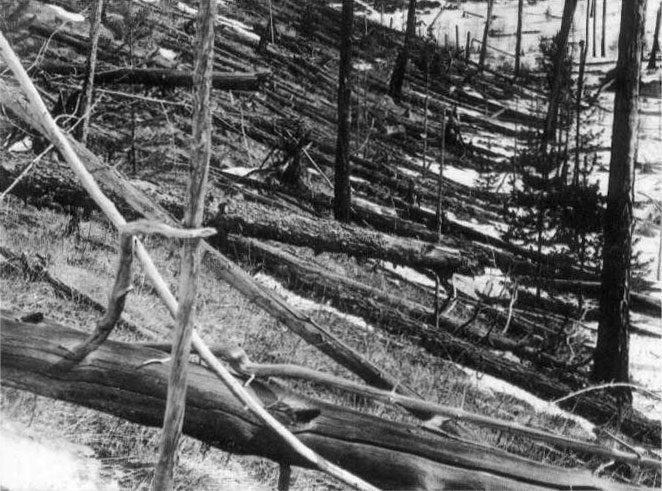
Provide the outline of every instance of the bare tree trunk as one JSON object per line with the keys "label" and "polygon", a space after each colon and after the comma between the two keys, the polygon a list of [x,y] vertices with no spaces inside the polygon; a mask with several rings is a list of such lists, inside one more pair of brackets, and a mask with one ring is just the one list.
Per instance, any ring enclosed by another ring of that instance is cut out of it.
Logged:
{"label": "bare tree trunk", "polygon": [[659,40],[660,34],[660,26],[662,19],[662,1],[661,1],[657,11],[656,21],[651,52],[650,55],[648,65],[648,69],[656,69],[656,59],[657,55],[660,51],[660,44]]}
{"label": "bare tree trunk", "polygon": [[479,62],[479,70],[483,68],[485,61],[487,48],[488,36],[491,23],[492,13],[494,0],[488,0],[487,14],[481,47]]}
{"label": "bare tree trunk", "polygon": [[98,45],[103,9],[103,0],[96,0],[93,6],[90,33],[90,45],[87,63],[86,79],[84,84],[83,93],[83,99],[78,111],[79,116],[82,117],[82,123],[80,129],[80,139],[82,144],[86,144],[89,128],[89,122],[93,96],[95,71],[96,67]]}
{"label": "bare tree trunk", "polygon": [[593,14],[593,21],[592,26],[593,24],[592,35],[592,42],[593,58],[597,57],[597,40],[596,36],[597,26],[597,0],[593,0],[593,6],[592,10]]}
{"label": "bare tree trunk", "polygon": [[443,175],[445,155],[445,149],[446,119],[446,109],[444,109],[442,113],[441,138],[441,150],[437,188],[437,197],[435,221],[437,237],[439,241],[441,238],[444,225],[443,201]]}
{"label": "bare tree trunk", "polygon": [[607,0],[603,0],[602,9],[602,21],[601,44],[601,57],[606,57],[606,33],[607,11]]}
{"label": "bare tree trunk", "polygon": [[416,0],[409,0],[407,17],[407,21],[404,40],[402,49],[397,56],[390,82],[389,89],[389,93],[396,101],[401,99],[403,85],[407,67],[412,40],[415,34],[416,12]]}
{"label": "bare tree trunk", "polygon": [[524,0],[518,0],[517,27],[516,40],[515,57],[514,76],[517,77],[519,76],[520,68],[522,44],[522,37],[523,15],[523,6]]}
{"label": "bare tree trunk", "polygon": [[577,82],[576,117],[576,123],[575,160],[575,164],[573,176],[573,185],[579,185],[580,159],[580,147],[581,145],[580,138],[581,118],[580,120],[581,110],[581,104],[583,92],[585,66],[587,53],[586,44],[584,41],[580,41],[580,64]]}
{"label": "bare tree trunk", "polygon": [[[179,282],[179,307],[177,311],[175,332],[173,336],[171,366],[168,384],[167,400],[160,446],[160,454],[152,486],[152,490],[159,491],[173,489],[173,470],[178,442],[181,435],[186,403],[187,380],[194,321],[194,306],[196,298],[201,255],[201,239],[184,240],[182,247],[181,272]],[[196,59],[194,70],[194,92],[193,97],[194,113],[192,135],[191,162],[192,171],[188,187],[188,204],[185,210],[183,225],[187,228],[200,228],[203,216],[205,193],[211,150],[211,132],[212,128],[211,107],[211,89],[213,69],[214,43],[214,23],[216,16],[216,0],[201,0],[198,8]]]}
{"label": "bare tree trunk", "polygon": [[[594,364],[592,376],[595,381],[629,382],[629,349],[630,265],[632,249],[631,238],[633,222],[634,172],[638,144],[637,135],[639,116],[639,87],[644,36],[646,0],[623,0],[619,41],[619,53],[615,77],[615,92],[614,114],[620,117],[614,117],[612,132],[612,143],[609,182],[605,218],[600,315],[597,344],[594,354]],[[622,403],[631,402],[632,396],[629,387],[618,390],[618,395]]]}
{"label": "bare tree trunk", "polygon": [[352,0],[343,0],[340,51],[340,61],[338,87],[338,129],[335,164],[334,207],[334,215],[337,220],[345,222],[350,221],[351,211],[350,164],[349,148],[350,144],[351,73],[352,61],[353,11],[354,5]]}
{"label": "bare tree trunk", "polygon": [[556,46],[557,50],[554,62],[552,87],[549,100],[549,105],[544,128],[542,144],[543,150],[546,150],[547,144],[550,140],[554,139],[557,123],[559,106],[562,88],[562,69],[566,54],[566,50],[568,38],[577,4],[577,0],[565,0],[561,29],[556,37]]}

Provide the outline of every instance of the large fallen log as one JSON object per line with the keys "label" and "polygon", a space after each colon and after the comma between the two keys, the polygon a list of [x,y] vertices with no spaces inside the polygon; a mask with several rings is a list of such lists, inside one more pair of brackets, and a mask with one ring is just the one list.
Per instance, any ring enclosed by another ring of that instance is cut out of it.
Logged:
{"label": "large fallen log", "polygon": [[338,252],[361,258],[370,257],[420,269],[432,269],[440,275],[449,276],[461,270],[469,271],[469,260],[460,256],[460,251],[413,239],[406,240],[390,235],[338,222],[334,220],[319,218],[312,219],[300,215],[296,216],[244,201],[230,203],[209,222],[207,226],[214,226],[221,234],[238,233],[251,237],[278,241],[311,248],[318,252]]}
{"label": "large fallen log", "polygon": [[[249,388],[265,407],[306,445],[355,474],[385,489],[414,489],[549,490],[553,489],[614,490],[637,489],[598,479],[584,471],[567,470],[544,465],[486,447],[434,436],[417,426],[392,422],[326,403],[318,402],[296,395],[279,384],[253,381]],[[108,340],[73,369],[64,374],[56,368],[71,348],[84,340],[85,334],[47,319],[35,324],[18,321],[20,315],[3,310],[1,314],[2,326],[0,334],[2,382],[10,386],[106,412],[139,424],[161,426],[167,386],[168,367],[163,364],[148,364],[149,360],[163,356],[159,351]],[[213,374],[201,366],[193,365],[190,369],[185,420],[182,430],[188,435],[229,452],[262,456],[284,464],[304,466],[308,465],[249,412]]]}
{"label": "large fallen log", "polygon": [[[189,71],[161,69],[157,68],[121,68],[94,73],[94,84],[131,84],[164,87],[162,88],[184,87],[189,88],[193,86],[193,74]],[[213,76],[212,86],[216,89],[223,90],[253,91],[257,90],[270,74],[269,72],[249,73],[221,73],[215,72]],[[85,76],[85,69],[71,64],[51,63],[43,63],[38,68],[43,71],[54,74],[77,76],[81,78]]]}
{"label": "large fallen log", "polygon": [[[513,361],[458,337],[452,333],[462,329],[467,339],[479,340],[482,330],[445,316],[441,321],[441,329],[436,330],[433,323],[429,323],[429,313],[425,307],[380,292],[361,283],[307,264],[288,253],[258,241],[228,236],[228,250],[249,253],[253,261],[259,259],[267,270],[292,289],[308,297],[322,298],[341,310],[361,317],[392,334],[403,335],[435,355],[495,376],[547,400],[559,399],[581,387],[581,378],[575,378],[571,370],[562,368],[557,374],[563,381],[551,377],[558,367],[552,366],[548,373],[530,367],[523,363]],[[662,430],[660,422],[648,419],[635,410],[619,411],[616,400],[606,395],[602,396],[592,393],[586,393],[560,404],[564,407],[598,424],[614,424],[625,434],[640,441],[655,445],[660,445]],[[535,359],[535,353],[503,336],[494,335],[492,348],[512,351],[521,356]],[[543,356],[539,360],[542,366],[551,361]],[[490,336],[484,342],[490,343]]]}

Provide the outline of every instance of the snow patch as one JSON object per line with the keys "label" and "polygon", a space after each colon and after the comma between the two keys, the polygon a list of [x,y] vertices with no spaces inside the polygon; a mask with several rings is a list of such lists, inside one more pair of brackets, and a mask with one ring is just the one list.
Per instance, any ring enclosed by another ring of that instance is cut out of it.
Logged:
{"label": "snow patch", "polygon": [[481,391],[490,391],[498,393],[506,394],[530,405],[536,413],[545,414],[551,416],[560,416],[575,423],[585,432],[587,437],[594,438],[594,431],[595,425],[591,423],[587,420],[566,411],[557,406],[557,405],[539,398],[528,392],[509,383],[491,376],[460,365],[455,365],[469,376],[471,383]]}
{"label": "snow patch", "polygon": [[9,147],[8,151],[14,153],[21,153],[30,151],[32,147],[32,141],[30,137],[27,137],[13,144]]}
{"label": "snow patch", "polygon": [[223,169],[222,172],[232,175],[240,177],[243,177],[250,173],[250,172],[255,170],[256,169],[250,167],[236,166],[237,167],[232,167]]}
{"label": "snow patch", "polygon": [[432,279],[425,275],[420,273],[412,268],[394,265],[385,262],[382,266],[385,269],[391,271],[396,274],[413,283],[423,286],[428,287],[435,288],[435,283]]}
{"label": "snow patch", "polygon": [[272,290],[284,298],[289,305],[295,308],[307,311],[322,311],[330,313],[362,330],[370,333],[374,332],[374,328],[368,324],[360,317],[349,314],[345,314],[330,306],[304,298],[286,289],[282,284],[272,277],[262,273],[258,273],[253,278],[264,287]]}
{"label": "snow patch", "polygon": [[158,50],[158,54],[168,61],[173,61],[178,55],[178,53],[173,50],[165,48],[160,47]]}
{"label": "snow patch", "polygon": [[80,14],[68,11],[61,7],[56,5],[49,4],[44,6],[52,10],[56,17],[65,22],[80,23],[85,22],[85,17]]}
{"label": "snow patch", "polygon": [[93,451],[88,447],[77,445],[64,441],[53,442],[43,441],[36,435],[32,435],[27,427],[8,421],[3,416],[0,431],[0,488],[15,491],[56,491],[65,489],[83,491],[119,491],[119,485],[113,481],[103,480],[101,476],[101,464],[93,458]]}

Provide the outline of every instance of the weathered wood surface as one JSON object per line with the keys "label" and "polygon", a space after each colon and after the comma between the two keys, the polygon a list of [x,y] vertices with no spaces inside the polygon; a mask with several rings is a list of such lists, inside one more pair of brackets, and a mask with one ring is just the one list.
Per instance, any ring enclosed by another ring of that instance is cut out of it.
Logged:
{"label": "weathered wood surface", "polygon": [[[330,404],[314,401],[295,394],[278,384],[253,381],[249,388],[279,421],[285,424],[306,445],[350,471],[385,489],[413,489],[430,490],[457,489],[537,491],[555,489],[612,490],[637,489],[598,479],[586,472],[551,467],[485,447],[434,436],[417,426],[389,421]],[[144,363],[163,356],[160,351],[109,340],[76,367],[65,374],[55,369],[69,348],[81,342],[86,334],[47,319],[35,324],[18,321],[20,314],[2,310],[0,335],[2,380],[4,384],[109,413],[139,424],[157,426],[161,424],[166,394],[168,365]],[[253,416],[212,373],[197,365],[191,365],[184,433],[219,448],[235,453],[258,455],[286,464],[307,465]]]}
{"label": "weathered wood surface", "polygon": [[[264,266],[290,288],[309,297],[313,291],[319,298],[331,301],[333,305],[345,312],[360,316],[379,327],[395,335],[403,335],[435,355],[445,358],[451,357],[453,361],[505,380],[544,399],[551,400],[562,397],[580,388],[581,379],[574,376],[571,369],[555,366],[551,363],[552,357],[536,354],[534,350],[498,334],[486,337],[487,331],[486,326],[476,327],[449,316],[442,316],[439,330],[435,329],[430,309],[415,303],[380,292],[364,284],[312,266],[277,248],[254,240],[230,237],[228,249],[250,254],[250,258],[262,260]],[[598,424],[615,423],[623,433],[636,439],[654,445],[660,445],[662,429],[660,422],[646,418],[637,411],[629,410],[621,415],[621,421],[615,421],[619,413],[618,406],[613,398],[592,393],[587,393],[562,403],[562,406]],[[533,368],[525,363],[512,361],[492,352],[493,348],[511,351],[525,359],[537,359],[538,367]],[[486,350],[474,344],[480,341],[486,342]],[[547,368],[547,373],[542,372],[542,368]]]}
{"label": "weathered wood surface", "polygon": [[208,224],[217,228],[220,234],[239,233],[246,236],[278,241],[311,248],[318,252],[338,252],[361,258],[370,257],[420,269],[432,269],[441,275],[448,276],[457,271],[469,271],[469,261],[463,258],[458,250],[450,249],[414,239],[405,239],[324,218],[310,218],[299,215],[285,214],[265,206],[259,206],[244,201],[237,204],[230,203],[222,213],[218,213]]}

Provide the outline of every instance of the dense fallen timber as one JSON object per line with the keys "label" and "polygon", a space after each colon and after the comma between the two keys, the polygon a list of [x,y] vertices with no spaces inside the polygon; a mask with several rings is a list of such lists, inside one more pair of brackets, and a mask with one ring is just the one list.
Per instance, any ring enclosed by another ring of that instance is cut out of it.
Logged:
{"label": "dense fallen timber", "polygon": [[[208,243],[204,243],[204,263],[217,278],[227,282],[264,310],[286,325],[292,331],[373,386],[381,388],[397,388],[397,392],[416,397],[415,393],[392,376],[362,357],[357,352],[316,324],[307,316],[288,305],[281,297],[262,287],[249,275]],[[80,144],[71,139],[72,145],[90,172],[94,173],[103,187],[137,214],[169,224],[176,222],[160,205],[133,186],[114,169],[110,168]],[[661,439],[660,423],[651,421],[629,410],[622,418],[618,428],[625,434],[646,443],[659,446]],[[565,404],[581,414],[600,415],[600,423],[615,422],[619,413],[615,403],[606,398],[582,396],[577,402],[571,401]],[[571,390],[565,385],[546,377],[543,390],[535,389],[538,374],[523,373],[520,364],[511,371],[513,383],[538,394],[546,393],[551,397],[566,396]],[[12,87],[0,81],[0,101],[31,126],[40,129],[40,124],[24,107],[23,99]],[[433,342],[428,341],[420,344],[440,354],[446,353],[442,341],[438,338],[430,338]],[[480,366],[483,356],[467,350],[475,355],[475,366]],[[503,358],[498,363],[510,366],[514,364]],[[472,344],[464,342],[467,347]],[[414,330],[419,330],[418,324]]]}
{"label": "dense fallen timber", "polygon": [[[94,73],[94,84],[134,84],[148,86],[156,86],[164,88],[181,87],[193,87],[193,74],[189,71],[161,69],[157,68],[121,68]],[[214,73],[212,77],[212,88],[219,90],[255,91],[259,89],[261,85],[269,76],[270,72],[261,72],[257,73]],[[85,73],[84,67],[77,67],[70,64],[51,63],[39,65],[39,69],[47,73],[84,77]]]}
{"label": "dense fallen timber", "polygon": [[[598,479],[585,471],[568,470],[547,466],[480,445],[461,442],[430,434],[418,426],[392,422],[348,409],[298,396],[279,384],[253,381],[249,387],[266,408],[306,445],[355,474],[382,488],[435,490],[446,489],[515,490],[611,490],[638,489]],[[75,346],[86,337],[84,333],[47,319],[35,324],[18,321],[22,314],[2,310],[2,329],[0,333],[2,381],[10,386],[95,409],[144,425],[161,426],[169,366],[148,361],[164,357],[161,351],[109,340],[64,376],[56,366],[68,352],[67,348]],[[201,366],[192,364],[189,374],[189,386],[183,431],[193,437],[230,452],[262,456],[286,464],[307,465],[246,409],[214,375]]]}
{"label": "dense fallen timber", "polygon": [[[366,285],[307,263],[280,249],[256,240],[230,236],[226,248],[240,256],[259,260],[266,269],[293,290],[308,297],[330,301],[337,309],[356,315],[394,335],[403,335],[432,354],[497,377],[547,400],[561,398],[579,388],[585,383],[572,367],[554,365],[554,358],[499,333],[492,336],[491,329],[442,314],[439,330],[435,328],[432,311],[424,306],[379,291]],[[608,396],[590,392],[560,403],[561,406],[598,424],[616,425],[621,432],[640,441],[657,446],[661,438],[661,426],[659,421],[648,419],[632,409],[620,413],[616,401]],[[512,352],[525,361],[512,361],[495,353],[494,349]],[[535,360],[535,368],[528,365]]]}

